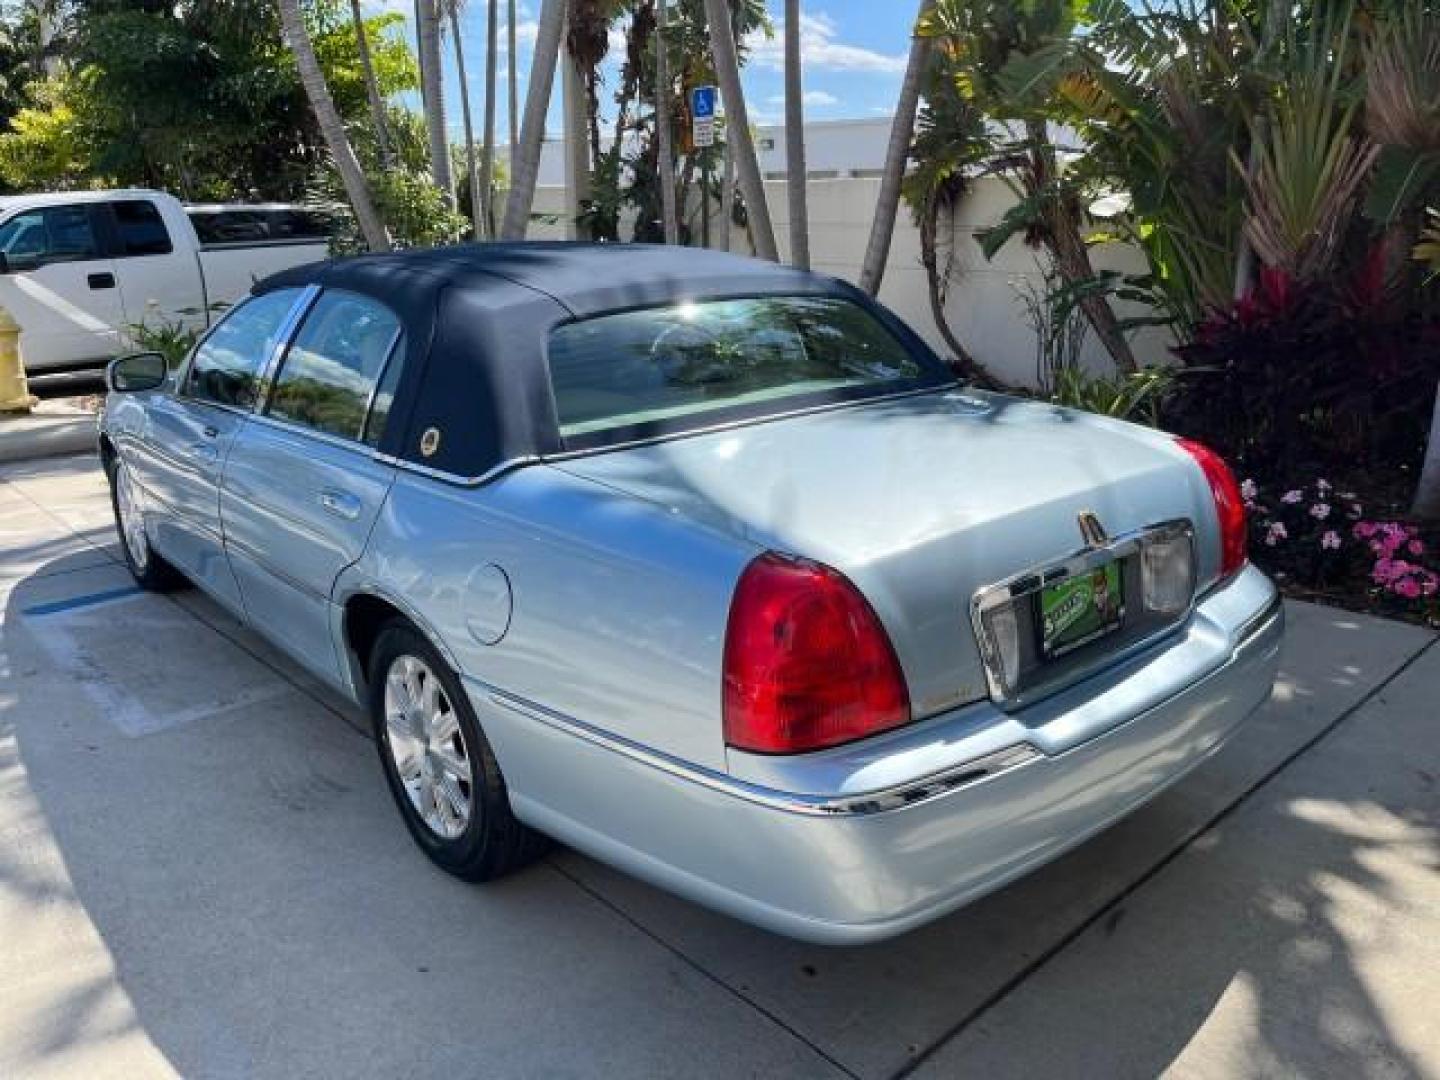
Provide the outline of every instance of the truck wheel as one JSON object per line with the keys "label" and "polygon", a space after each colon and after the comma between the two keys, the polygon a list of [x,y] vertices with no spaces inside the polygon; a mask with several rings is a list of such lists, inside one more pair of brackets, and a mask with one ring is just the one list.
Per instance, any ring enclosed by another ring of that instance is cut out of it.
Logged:
{"label": "truck wheel", "polygon": [[430,643],[407,622],[396,619],[382,629],[372,650],[369,668],[369,704],[376,742],[390,789],[410,833],[424,852],[442,869],[467,881],[484,881],[502,876],[543,852],[546,840],[513,817],[503,776],[459,680]]}

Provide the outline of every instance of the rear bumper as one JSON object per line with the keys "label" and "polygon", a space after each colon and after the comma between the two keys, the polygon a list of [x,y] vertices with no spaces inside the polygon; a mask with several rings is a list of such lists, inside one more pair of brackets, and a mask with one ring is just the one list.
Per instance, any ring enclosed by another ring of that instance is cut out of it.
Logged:
{"label": "rear bumper", "polygon": [[[644,751],[473,682],[468,687],[509,781],[515,813],[532,825],[620,868],[721,911],[790,936],[834,944],[861,943],[899,934],[949,912],[1063,853],[1151,798],[1217,750],[1245,717],[1268,698],[1276,672],[1284,617],[1272,584],[1252,569],[1202,602],[1183,633],[1109,678],[1069,690],[1044,713],[1005,715],[986,702],[926,721],[896,740],[872,740],[867,761],[854,753],[771,760],[771,785],[731,774],[712,774]],[[906,777],[893,771],[914,767],[929,759],[928,773]]]}

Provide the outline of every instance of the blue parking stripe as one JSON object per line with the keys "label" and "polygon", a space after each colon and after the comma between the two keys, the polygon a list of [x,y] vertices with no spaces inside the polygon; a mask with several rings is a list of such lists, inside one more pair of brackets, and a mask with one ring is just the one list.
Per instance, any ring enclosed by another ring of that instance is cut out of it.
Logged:
{"label": "blue parking stripe", "polygon": [[22,614],[27,616],[48,615],[90,606],[142,592],[139,588],[132,586],[109,590],[36,605],[22,610]]}

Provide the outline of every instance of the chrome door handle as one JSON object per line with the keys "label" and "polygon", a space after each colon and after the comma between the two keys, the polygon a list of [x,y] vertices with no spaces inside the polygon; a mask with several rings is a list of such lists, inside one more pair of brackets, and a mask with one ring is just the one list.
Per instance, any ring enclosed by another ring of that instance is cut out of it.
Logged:
{"label": "chrome door handle", "polygon": [[318,500],[323,509],[329,513],[347,520],[356,520],[361,512],[361,502],[356,496],[347,492],[330,489],[320,491]]}

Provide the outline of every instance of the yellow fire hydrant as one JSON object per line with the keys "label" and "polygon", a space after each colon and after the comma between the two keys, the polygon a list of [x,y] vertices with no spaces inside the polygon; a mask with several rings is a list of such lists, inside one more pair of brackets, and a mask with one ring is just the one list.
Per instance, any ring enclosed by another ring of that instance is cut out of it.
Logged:
{"label": "yellow fire hydrant", "polygon": [[0,307],[0,412],[29,412],[39,400],[30,394],[19,347],[20,326],[5,308]]}

